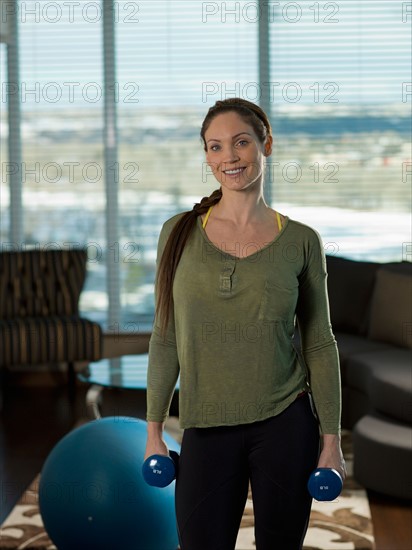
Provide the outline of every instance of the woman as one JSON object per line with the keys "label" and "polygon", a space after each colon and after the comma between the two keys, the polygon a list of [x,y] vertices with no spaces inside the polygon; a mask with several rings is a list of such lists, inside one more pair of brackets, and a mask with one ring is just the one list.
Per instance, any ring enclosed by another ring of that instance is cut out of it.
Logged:
{"label": "woman", "polygon": [[[345,466],[340,445],[341,390],[338,352],[330,321],[326,281],[326,262],[320,236],[315,230],[270,208],[263,197],[265,159],[271,155],[273,139],[269,119],[258,106],[246,100],[231,98],[217,103],[209,109],[201,130],[207,164],[221,186],[189,211],[175,215],[163,224],[158,243],[158,266],[155,285],[156,313],[149,349],[147,404],[148,435],[145,456],[169,453],[162,434],[176,382],[180,372],[179,423],[184,430],[175,489],[178,532],[182,550],[228,550],[234,548],[251,481],[255,521],[256,550],[296,550],[301,548],[308,524],[312,499],[307,490],[307,479],[316,467],[334,468],[345,478]],[[302,349],[300,354],[292,343],[297,321]]]}

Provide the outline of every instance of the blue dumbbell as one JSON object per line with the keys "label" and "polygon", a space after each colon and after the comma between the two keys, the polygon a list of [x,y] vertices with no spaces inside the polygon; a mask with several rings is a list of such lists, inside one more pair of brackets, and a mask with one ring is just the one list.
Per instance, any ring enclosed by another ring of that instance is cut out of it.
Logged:
{"label": "blue dumbbell", "polygon": [[142,466],[142,472],[144,479],[149,485],[163,488],[170,484],[176,478],[179,460],[179,455],[177,452],[170,450],[168,456],[156,454],[149,456],[144,462]]}
{"label": "blue dumbbell", "polygon": [[307,487],[312,497],[318,501],[332,501],[339,496],[342,490],[343,484],[341,476],[335,469],[327,468],[317,468],[311,475],[308,481]]}

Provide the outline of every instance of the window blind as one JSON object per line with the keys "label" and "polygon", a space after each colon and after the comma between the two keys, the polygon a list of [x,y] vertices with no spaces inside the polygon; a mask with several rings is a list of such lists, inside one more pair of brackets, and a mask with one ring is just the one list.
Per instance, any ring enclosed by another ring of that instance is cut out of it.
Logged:
{"label": "window blind", "polygon": [[270,25],[272,98],[271,111],[277,146],[275,150],[277,165],[273,167],[274,200],[289,214],[317,228],[321,233],[329,253],[360,260],[385,261],[412,260],[410,221],[411,193],[411,40],[412,16],[410,2],[365,2],[346,0],[343,2],[283,2],[271,11]]}
{"label": "window blind", "polygon": [[[11,93],[17,93],[20,101],[22,162],[19,167],[22,183],[23,216],[22,243],[11,242],[7,224],[2,220],[2,248],[67,249],[71,247],[88,246],[88,276],[81,298],[81,311],[100,322],[105,322],[107,305],[104,226],[104,213],[105,207],[102,134],[103,126],[102,34],[100,10],[90,3],[86,11],[72,2],[17,1],[18,43],[21,78],[17,90],[13,88]],[[2,209],[7,213],[9,205],[7,160],[2,153]],[[2,124],[6,126],[9,95],[5,87],[7,76],[2,70]],[[8,20],[10,11],[2,11],[2,19]],[[2,64],[5,64],[5,51],[2,51]]]}
{"label": "window blind", "polygon": [[[112,135],[104,125],[104,67],[109,61],[103,55],[103,2],[18,2],[21,107],[24,246],[59,247],[79,244],[88,246],[88,278],[81,299],[81,312],[102,323],[106,331],[137,332],[151,329],[153,319],[156,246],[162,223],[174,214],[188,209],[219,186],[205,168],[204,153],[199,134],[202,120],[215,100],[238,96],[269,106],[275,141],[265,186],[271,207],[320,231],[327,252],[351,258],[380,261],[410,259],[410,119],[411,102],[410,15],[405,2],[192,2],[172,0],[142,0],[137,2],[113,1],[116,82],[111,84],[116,96],[117,164],[111,167],[117,178],[116,240],[105,239],[109,196],[105,189],[104,137]],[[107,314],[110,293],[118,292],[107,276],[109,262],[116,262],[120,283],[120,312],[114,324]],[[9,241],[8,179],[2,164],[2,244]],[[2,70],[1,125],[7,131],[6,73]],[[265,44],[264,29],[268,28],[269,55],[260,55],[259,45]],[[0,45],[1,69],[6,65],[5,44]],[[261,17],[269,17],[264,26]]]}
{"label": "window blind", "polygon": [[[231,17],[223,25],[215,3],[162,0],[140,2],[135,13],[127,3],[120,3],[117,30],[117,69],[121,98],[118,104],[119,138],[119,162],[122,172],[119,194],[119,214],[123,239],[130,242],[123,265],[122,310],[124,325],[137,331],[151,326],[154,310],[153,286],[157,243],[162,223],[178,212],[190,209],[204,196],[220,186],[205,168],[203,146],[200,139],[200,127],[209,108],[216,100],[241,94],[240,87],[245,82],[258,82],[258,43],[257,24]],[[127,12],[132,21],[125,20],[122,14]]]}

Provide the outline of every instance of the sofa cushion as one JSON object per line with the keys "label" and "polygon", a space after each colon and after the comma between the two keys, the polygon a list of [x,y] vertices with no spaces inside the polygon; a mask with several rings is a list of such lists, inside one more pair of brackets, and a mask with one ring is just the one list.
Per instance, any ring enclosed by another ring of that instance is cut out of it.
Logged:
{"label": "sofa cushion", "polygon": [[342,383],[346,384],[347,377],[346,373],[347,369],[347,364],[350,357],[363,353],[383,351],[388,349],[388,344],[371,340],[370,340],[362,336],[346,333],[345,332],[335,331],[334,333],[338,348],[341,373]]}
{"label": "sofa cushion", "polygon": [[328,277],[327,281],[331,320],[331,323],[334,330],[344,331],[355,334],[360,334],[365,335],[367,331],[368,304],[372,295],[374,282],[376,273],[381,264],[373,262],[364,262],[326,255]]}
{"label": "sofa cushion", "polygon": [[388,269],[379,269],[376,275],[376,280],[371,303],[370,318],[368,333],[368,338],[378,341],[387,342],[394,345],[412,349],[412,277],[392,271]]}
{"label": "sofa cushion", "polygon": [[84,248],[68,250],[30,250],[21,252],[17,251],[5,251],[0,254],[0,319],[7,319],[42,316],[59,315],[77,315],[79,298],[86,276],[87,252]]}
{"label": "sofa cushion", "polygon": [[408,499],[412,498],[412,470],[411,466],[412,456],[411,440],[412,436],[412,428],[377,414],[364,416],[355,426],[353,432],[354,474],[355,479],[365,487],[392,496]]}
{"label": "sofa cushion", "polygon": [[412,276],[412,262],[410,261],[402,261],[400,262],[389,262],[381,265],[380,269],[387,271],[389,271],[401,274],[406,275]]}
{"label": "sofa cushion", "polygon": [[346,379],[349,386],[357,389],[365,393],[369,393],[372,376],[373,372],[386,372],[390,373],[394,364],[398,368],[403,369],[410,374],[411,366],[412,354],[410,350],[387,345],[387,349],[383,350],[354,355],[348,358],[346,369]]}
{"label": "sofa cushion", "polygon": [[347,386],[343,386],[342,391],[342,427],[352,430],[355,424],[364,416],[374,411],[371,403],[368,394],[354,388]]}
{"label": "sofa cushion", "polygon": [[102,345],[103,341],[102,330],[98,323],[76,316],[51,316],[49,317],[35,317],[0,320],[0,367],[14,365],[38,364],[54,362],[63,362],[83,360],[95,361],[100,359],[102,355]]}
{"label": "sofa cushion", "polygon": [[412,425],[412,352],[411,355],[411,362],[408,368],[401,364],[393,364],[389,370],[374,370],[371,374],[368,393],[373,408],[394,418]]}

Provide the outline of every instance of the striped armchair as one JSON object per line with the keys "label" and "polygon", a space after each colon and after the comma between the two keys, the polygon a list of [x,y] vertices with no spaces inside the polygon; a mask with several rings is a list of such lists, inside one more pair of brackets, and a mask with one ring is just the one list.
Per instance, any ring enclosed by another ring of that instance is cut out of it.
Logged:
{"label": "striped armchair", "polygon": [[73,390],[75,380],[74,361],[92,361],[100,359],[102,355],[102,331],[100,325],[79,316],[78,305],[80,294],[85,281],[87,254],[86,249],[50,250],[9,251],[0,253],[0,370],[15,365],[31,365],[64,362],[68,364],[69,383]]}

